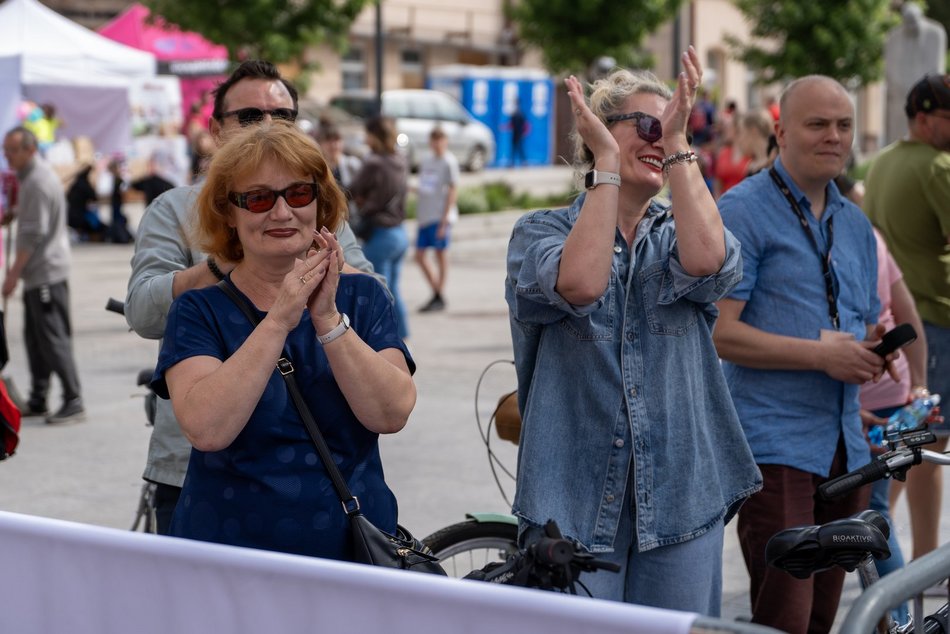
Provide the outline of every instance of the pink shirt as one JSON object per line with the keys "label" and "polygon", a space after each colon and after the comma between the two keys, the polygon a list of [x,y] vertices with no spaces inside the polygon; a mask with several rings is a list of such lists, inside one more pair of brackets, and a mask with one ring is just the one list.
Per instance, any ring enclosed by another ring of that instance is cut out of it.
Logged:
{"label": "pink shirt", "polygon": [[[910,394],[911,384],[908,361],[903,354],[894,364],[901,379],[899,383],[893,381],[886,372],[877,384],[870,382],[863,385],[860,392],[861,409],[872,410],[906,405]],[[902,278],[902,274],[889,252],[883,239],[878,231],[874,229],[877,246],[878,274],[878,292],[882,309],[878,321],[889,330],[897,324],[891,310],[892,286]]]}

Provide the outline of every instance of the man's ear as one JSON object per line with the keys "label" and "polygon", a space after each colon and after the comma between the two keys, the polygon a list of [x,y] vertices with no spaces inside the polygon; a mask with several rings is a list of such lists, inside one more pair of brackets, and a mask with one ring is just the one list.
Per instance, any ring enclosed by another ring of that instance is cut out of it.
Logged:
{"label": "man's ear", "polygon": [[783,125],[781,119],[775,122],[774,127],[774,132],[776,139],[776,144],[780,150],[784,147],[785,143],[785,130]]}
{"label": "man's ear", "polygon": [[222,131],[222,127],[220,122],[214,116],[210,116],[208,123],[208,128],[211,135],[216,145],[216,146],[220,146],[220,138]]}

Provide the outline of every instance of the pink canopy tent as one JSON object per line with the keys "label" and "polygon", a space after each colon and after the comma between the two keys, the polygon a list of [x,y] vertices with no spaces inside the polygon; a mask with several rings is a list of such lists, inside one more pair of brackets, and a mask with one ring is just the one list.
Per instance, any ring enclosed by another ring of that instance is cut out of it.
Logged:
{"label": "pink canopy tent", "polygon": [[[158,61],[158,73],[179,76],[182,96],[183,121],[187,122],[191,105],[201,100],[202,96],[224,79],[228,64],[227,48],[213,44],[197,33],[183,31],[176,25],[168,23],[159,17],[152,23],[147,22],[151,11],[143,5],[136,3],[114,19],[101,27],[98,32],[108,38],[135,48],[153,53]],[[204,115],[210,115],[211,104],[209,99]]]}

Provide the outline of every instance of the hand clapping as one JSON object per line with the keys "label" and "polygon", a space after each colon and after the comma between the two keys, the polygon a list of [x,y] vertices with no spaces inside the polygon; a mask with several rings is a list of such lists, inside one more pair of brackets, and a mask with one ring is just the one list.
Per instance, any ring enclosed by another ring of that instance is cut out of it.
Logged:
{"label": "hand clapping", "polygon": [[283,279],[279,293],[269,312],[288,332],[298,325],[301,311],[308,307],[316,328],[319,319],[331,318],[336,314],[335,299],[342,259],[340,246],[334,234],[324,227],[313,232],[315,246],[309,249],[305,258],[296,261],[293,268]]}

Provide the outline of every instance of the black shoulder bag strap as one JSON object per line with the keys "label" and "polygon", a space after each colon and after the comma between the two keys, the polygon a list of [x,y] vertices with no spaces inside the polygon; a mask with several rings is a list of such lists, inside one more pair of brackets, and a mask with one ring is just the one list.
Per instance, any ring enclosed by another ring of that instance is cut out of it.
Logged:
{"label": "black shoulder bag strap", "polygon": [[807,218],[787,185],[774,167],[769,167],[769,173],[773,181],[785,197],[800,223],[805,233],[819,257],[821,263],[827,298],[829,314],[835,331],[840,328],[840,318],[837,306],[837,294],[831,269],[831,253],[834,239],[833,218],[828,219],[828,230],[829,236],[827,253],[822,253],[817,241],[809,225]]}
{"label": "black shoulder bag strap", "polygon": [[[319,456],[340,498],[345,512],[349,516],[360,512],[359,501],[350,491],[341,473],[335,463],[326,442],[315,421],[309,408],[303,398],[293,374],[294,369],[286,347],[283,356],[278,360],[276,365],[286,384],[293,401],[317,450]],[[255,327],[259,324],[260,320],[256,312],[248,303],[231,285],[227,280],[220,280],[217,285],[241,310]]]}

